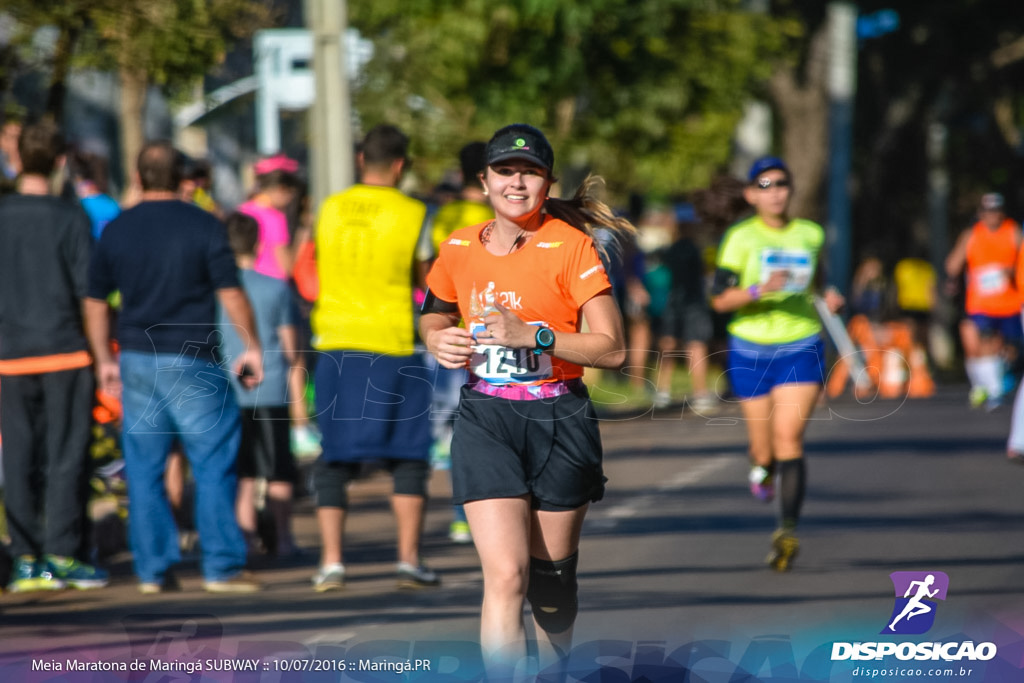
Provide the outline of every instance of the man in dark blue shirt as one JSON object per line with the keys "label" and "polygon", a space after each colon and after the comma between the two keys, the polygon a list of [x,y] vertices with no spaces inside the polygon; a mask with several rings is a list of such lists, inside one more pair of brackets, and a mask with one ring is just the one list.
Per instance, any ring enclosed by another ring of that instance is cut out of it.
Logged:
{"label": "man in dark blue shirt", "polygon": [[[224,371],[237,372],[251,388],[262,379],[262,354],[249,301],[241,288],[223,224],[212,215],[177,198],[183,171],[183,157],[167,142],[152,142],[144,147],[137,162],[143,201],[108,224],[95,248],[90,265],[86,305],[87,330],[101,389],[121,398],[123,406],[123,447],[129,487],[129,529],[135,569],[142,593],[157,593],[178,588],[170,567],[180,560],[177,531],[162,483],[166,459],[175,438],[179,439],[191,464],[196,487],[196,517],[202,552],[201,567],[205,589],[212,592],[252,592],[261,585],[245,571],[246,545],[234,514],[236,481],[235,464],[240,436],[239,413]],[[215,310],[218,300],[249,346],[229,368],[222,368],[216,354],[217,340]],[[109,294],[120,290],[122,307],[117,317],[117,337],[121,350],[118,364],[111,351]]]}

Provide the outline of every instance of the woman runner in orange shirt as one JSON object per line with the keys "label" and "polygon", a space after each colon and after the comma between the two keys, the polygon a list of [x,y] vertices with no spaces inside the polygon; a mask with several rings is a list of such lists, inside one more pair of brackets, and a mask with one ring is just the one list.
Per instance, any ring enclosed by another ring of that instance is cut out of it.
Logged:
{"label": "woman runner in orange shirt", "polygon": [[471,369],[471,381],[463,387],[451,450],[454,503],[463,503],[483,569],[484,585],[480,641],[489,675],[503,680],[528,653],[522,611],[524,598],[532,607],[542,667],[569,653],[577,607],[576,569],[581,528],[589,503],[602,499],[604,488],[599,427],[582,377],[583,367],[616,368],[626,359],[622,323],[605,270],[590,234],[590,226],[630,231],[634,228],[589,195],[595,184],[590,178],[572,200],[550,198],[554,155],[542,132],[530,126],[518,123],[499,130],[487,144],[487,166],[480,178],[496,212],[494,220],[456,231],[444,243],[427,280],[429,288],[420,324],[421,336],[442,367]]}

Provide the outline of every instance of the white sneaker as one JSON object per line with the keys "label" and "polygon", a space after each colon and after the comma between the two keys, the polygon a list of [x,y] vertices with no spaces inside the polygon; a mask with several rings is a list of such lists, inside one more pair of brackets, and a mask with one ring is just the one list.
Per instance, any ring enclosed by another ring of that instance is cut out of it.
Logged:
{"label": "white sneaker", "polygon": [[293,427],[291,431],[291,449],[294,455],[299,458],[314,458],[320,455],[322,451],[320,440],[320,436],[308,425]]}
{"label": "white sneaker", "polygon": [[719,403],[713,396],[706,394],[694,396],[694,398],[688,402],[692,411],[699,414],[703,414],[715,411],[719,407]]}
{"label": "white sneaker", "polygon": [[415,566],[409,563],[401,562],[397,566],[397,580],[398,588],[405,589],[416,589],[426,587],[433,587],[440,585],[440,579],[436,573],[423,565]]}
{"label": "white sneaker", "polygon": [[340,590],[344,587],[345,577],[345,569],[343,565],[339,563],[335,563],[326,566],[322,566],[312,578],[313,589],[317,592],[323,592],[335,590]]}
{"label": "white sneaker", "polygon": [[751,494],[757,499],[763,502],[768,503],[774,499],[774,480],[771,471],[763,466],[757,465],[753,465],[749,473],[748,478]]}

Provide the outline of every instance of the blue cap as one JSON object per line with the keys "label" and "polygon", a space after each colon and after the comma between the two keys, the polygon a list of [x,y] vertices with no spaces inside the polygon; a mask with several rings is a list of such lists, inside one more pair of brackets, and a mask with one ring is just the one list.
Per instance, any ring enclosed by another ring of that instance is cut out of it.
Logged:
{"label": "blue cap", "polygon": [[675,216],[678,223],[693,223],[698,222],[698,217],[694,204],[683,202],[675,204]]}
{"label": "blue cap", "polygon": [[772,156],[764,156],[754,161],[748,173],[748,182],[752,183],[763,173],[770,170],[782,170],[788,177],[790,174],[788,167],[782,159]]}

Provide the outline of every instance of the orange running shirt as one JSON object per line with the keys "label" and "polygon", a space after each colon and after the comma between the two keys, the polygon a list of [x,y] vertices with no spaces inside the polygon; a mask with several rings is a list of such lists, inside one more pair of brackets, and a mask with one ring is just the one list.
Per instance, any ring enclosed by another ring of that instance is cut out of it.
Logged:
{"label": "orange running shirt", "polygon": [[1024,308],[1024,249],[1020,249],[1018,253],[1015,270],[1015,282],[1020,299],[1020,305]]}
{"label": "orange running shirt", "polygon": [[1012,219],[1005,219],[996,231],[991,231],[981,221],[974,225],[966,247],[967,275],[967,285],[965,309],[969,315],[982,315],[1001,317],[1017,315],[1020,311],[1021,301],[1013,278],[1019,246],[1017,239],[1019,227]]}
{"label": "orange running shirt", "polygon": [[[540,229],[522,249],[504,256],[491,254],[479,239],[486,222],[457,230],[441,244],[439,256],[427,277],[427,285],[437,299],[456,303],[470,331],[492,301],[512,310],[524,322],[545,325],[556,331],[579,332],[581,323],[579,310],[588,300],[611,289],[607,274],[590,237],[560,220],[548,216]],[[581,366],[541,353],[544,363],[550,362],[550,371],[541,370],[541,377],[530,374],[518,382],[515,375],[495,383],[526,384],[577,378],[584,374]],[[532,362],[532,350],[519,351],[519,361]]]}

